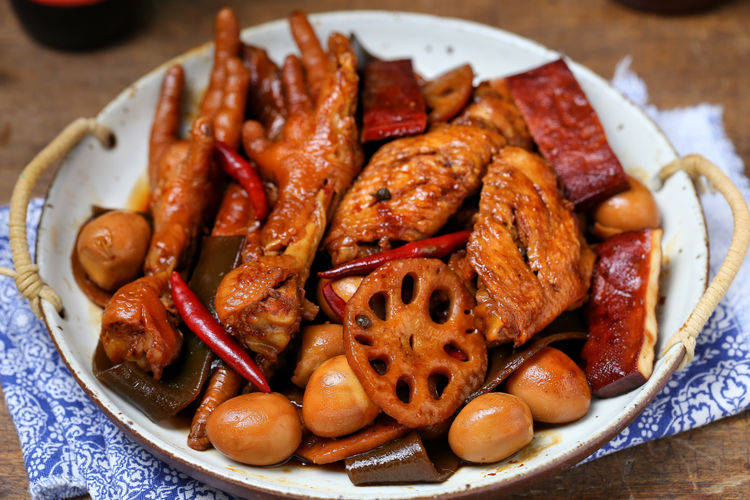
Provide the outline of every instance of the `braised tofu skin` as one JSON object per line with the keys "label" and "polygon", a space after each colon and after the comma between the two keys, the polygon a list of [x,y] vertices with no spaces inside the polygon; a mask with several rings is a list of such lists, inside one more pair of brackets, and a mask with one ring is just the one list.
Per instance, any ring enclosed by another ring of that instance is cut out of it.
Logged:
{"label": "braised tofu skin", "polygon": [[551,163],[559,177],[566,196],[579,209],[589,209],[598,203],[628,188],[627,177],[618,159],[610,147],[599,118],[576,79],[563,59],[561,59],[506,79],[510,92],[519,108],[541,153]]}
{"label": "braised tofu skin", "polygon": [[556,177],[550,166],[540,156],[516,147],[506,147],[490,165],[483,182],[478,218],[467,247],[470,261],[479,277],[476,314],[484,320],[487,340],[491,342],[513,342],[519,346],[541,330],[562,312],[581,303],[588,290],[594,255],[586,243],[568,202],[558,190]]}
{"label": "braised tofu skin", "polygon": [[657,327],[655,308],[658,297],[658,284],[661,262],[661,243],[662,229],[646,229],[623,233],[609,238],[597,247],[598,260],[595,266],[590,299],[586,308],[586,317],[590,336],[583,348],[581,355],[585,362],[585,372],[594,394],[599,397],[611,397],[628,391],[643,384],[651,375],[654,359],[654,348],[657,338]]}

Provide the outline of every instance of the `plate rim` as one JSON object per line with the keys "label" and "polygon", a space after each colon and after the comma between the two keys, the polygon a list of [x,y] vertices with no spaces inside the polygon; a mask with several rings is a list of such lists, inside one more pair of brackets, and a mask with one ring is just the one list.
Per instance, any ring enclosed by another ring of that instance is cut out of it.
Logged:
{"label": "plate rim", "polygon": [[[665,359],[664,377],[647,391],[638,395],[611,424],[594,432],[593,438],[535,468],[520,472],[512,477],[474,486],[466,485],[465,489],[420,496],[405,496],[410,499],[480,498],[487,493],[510,493],[535,480],[545,478],[575,465],[606,444],[632,422],[664,387],[676,370],[686,353],[683,344],[674,344],[666,353],[656,353],[655,361]],[[272,498],[287,498],[305,500],[326,498],[320,495],[304,495],[272,489],[242,481],[215,472],[195,463],[189,462],[144,436],[124,414],[119,417],[100,400],[96,387],[90,387],[81,379],[68,360],[48,319],[58,314],[52,305],[43,301],[42,306],[44,324],[63,362],[78,384],[96,405],[117,427],[159,459],[189,476],[226,492],[242,497],[259,494]],[[448,23],[487,35],[498,34],[555,56],[562,57],[576,69],[609,88],[647,120],[670,148],[675,158],[679,157],[675,147],[654,120],[629,98],[598,74],[559,51],[550,48],[534,40],[507,30],[475,21],[450,16],[395,10],[367,9],[350,9],[310,13],[309,18],[313,24],[324,18],[352,15],[368,15],[401,17],[443,24]],[[136,79],[113,98],[96,115],[97,119],[106,114],[143,81],[162,71],[166,67],[190,59],[215,45],[211,40],[192,48],[162,63]],[[706,249],[705,272],[702,278],[702,292],[707,287],[710,268],[710,249],[703,205],[693,182],[688,182],[690,196],[694,198],[700,210],[700,224]],[[240,39],[245,32],[272,28],[276,25],[287,22],[285,17],[241,28]],[[44,195],[38,227],[42,227],[49,195],[62,169],[58,168],[54,173]],[[34,263],[37,261],[42,232],[38,232],[34,245]],[[686,175],[681,171],[677,175]]]}

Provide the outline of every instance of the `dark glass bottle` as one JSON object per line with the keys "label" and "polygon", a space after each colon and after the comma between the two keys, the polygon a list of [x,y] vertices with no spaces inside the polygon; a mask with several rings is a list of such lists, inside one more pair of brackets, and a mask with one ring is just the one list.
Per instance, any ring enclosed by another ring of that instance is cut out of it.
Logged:
{"label": "dark glass bottle", "polygon": [[69,50],[82,50],[95,48],[104,45],[130,33],[138,24],[140,20],[142,0],[12,0],[13,7],[25,31],[36,40],[51,47]]}
{"label": "dark glass bottle", "polygon": [[616,0],[621,3],[636,9],[664,14],[689,14],[704,11],[717,6],[723,2],[723,0]]}

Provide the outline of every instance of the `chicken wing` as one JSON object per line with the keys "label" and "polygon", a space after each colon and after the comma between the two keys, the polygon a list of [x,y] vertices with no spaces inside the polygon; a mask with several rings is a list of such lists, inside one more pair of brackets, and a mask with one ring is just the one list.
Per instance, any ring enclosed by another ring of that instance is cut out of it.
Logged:
{"label": "chicken wing", "polygon": [[393,242],[420,240],[434,235],[459,207],[465,198],[478,190],[481,178],[492,157],[504,143],[502,136],[484,128],[471,125],[442,125],[422,135],[395,140],[380,148],[345,196],[334,217],[324,243],[332,258],[334,265],[390,248]]}
{"label": "chicken wing", "polygon": [[416,241],[434,235],[458,209],[466,198],[477,191],[482,177],[491,159],[506,143],[531,149],[532,143],[528,130],[506,87],[504,79],[481,83],[475,90],[471,104],[449,125],[438,125],[423,135],[399,139],[383,146],[373,157],[344,199],[336,212],[324,243],[335,265],[390,248],[393,242]]}
{"label": "chicken wing", "polygon": [[562,312],[582,301],[587,294],[595,255],[586,244],[570,203],[560,193],[554,171],[541,157],[518,147],[506,147],[492,162],[483,181],[478,218],[467,247],[470,261],[478,276],[479,284],[475,314],[484,320],[487,340],[491,342],[513,341],[518,346],[546,326]]}
{"label": "chicken wing", "polygon": [[517,146],[531,151],[534,144],[527,126],[510,93],[505,78],[482,82],[475,90],[471,102],[461,114],[453,122],[459,124],[470,124],[491,129],[501,133],[510,146]]}

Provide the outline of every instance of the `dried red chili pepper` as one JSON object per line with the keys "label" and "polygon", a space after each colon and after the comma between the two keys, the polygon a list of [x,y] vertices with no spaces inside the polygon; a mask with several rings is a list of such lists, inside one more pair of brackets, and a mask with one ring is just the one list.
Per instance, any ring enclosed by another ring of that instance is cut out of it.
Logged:
{"label": "dried red chili pepper", "polygon": [[330,308],[333,313],[338,316],[339,321],[342,321],[345,313],[346,302],[335,292],[332,286],[332,282],[328,282],[322,289],[322,293]]}
{"label": "dried red chili pepper", "polygon": [[244,188],[248,195],[256,217],[259,220],[263,220],[268,213],[268,204],[262,181],[256,171],[249,162],[240,156],[237,152],[221,141],[216,141],[214,152],[214,156],[217,162],[227,174],[233,177]]}
{"label": "dried red chili pepper", "polygon": [[419,241],[408,243],[400,247],[350,261],[332,269],[318,273],[318,277],[329,279],[340,278],[348,276],[366,274],[387,262],[400,259],[424,257],[438,258],[449,254],[465,245],[472,231],[465,230]]}
{"label": "dried red chili pepper", "polygon": [[363,119],[362,132],[362,141],[365,142],[420,133],[425,130],[427,123],[426,107],[422,93],[413,71],[411,60],[404,59],[393,61],[372,60],[365,66],[362,99]]}
{"label": "dried red chili pepper", "polygon": [[173,300],[180,316],[188,328],[206,344],[213,352],[233,369],[255,385],[260,390],[266,393],[270,392],[270,387],[261,371],[246,351],[223,329],[219,323],[209,312],[196,295],[188,286],[177,271],[170,275],[171,292]]}

